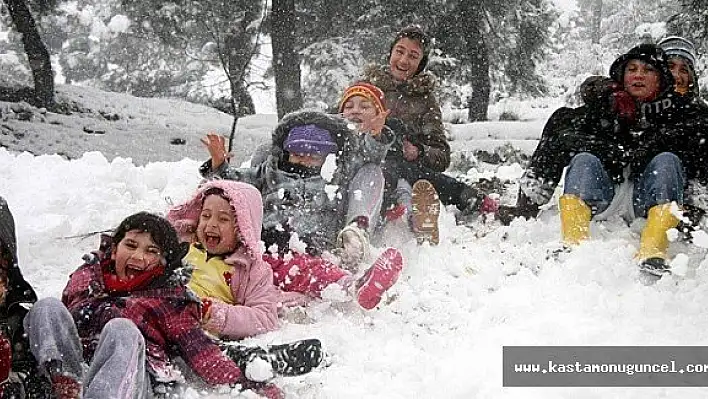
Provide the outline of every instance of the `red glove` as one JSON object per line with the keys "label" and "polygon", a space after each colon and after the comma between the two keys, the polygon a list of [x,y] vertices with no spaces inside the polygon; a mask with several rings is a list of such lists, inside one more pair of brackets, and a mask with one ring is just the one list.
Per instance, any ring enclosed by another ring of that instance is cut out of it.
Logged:
{"label": "red glove", "polygon": [[[12,356],[12,346],[10,341],[6,338],[4,334],[0,333],[0,385],[4,383],[8,379],[11,370]],[[1,386],[0,390],[2,390]]]}
{"label": "red glove", "polygon": [[[636,118],[636,105],[634,100],[629,93],[620,89],[612,92],[611,97],[612,110],[619,118],[631,124],[635,122]],[[616,82],[615,85],[619,86]]]}
{"label": "red glove", "polygon": [[492,214],[497,215],[499,210],[499,201],[490,197],[485,195],[482,201],[480,208],[480,213],[485,214]]}
{"label": "red glove", "polygon": [[606,108],[609,104],[610,111],[621,119],[630,123],[634,123],[636,116],[636,106],[633,98],[624,90],[622,85],[607,77],[599,76],[591,76],[584,81],[580,87],[581,96],[584,102],[592,107]]}

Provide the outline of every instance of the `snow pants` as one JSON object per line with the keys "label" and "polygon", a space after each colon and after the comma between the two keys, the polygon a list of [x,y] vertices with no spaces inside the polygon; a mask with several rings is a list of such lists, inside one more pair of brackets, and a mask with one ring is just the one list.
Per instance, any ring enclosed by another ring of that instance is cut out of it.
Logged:
{"label": "snow pants", "polygon": [[274,284],[284,291],[301,293],[314,297],[320,297],[323,289],[332,284],[336,283],[345,286],[351,278],[351,274],[333,263],[318,256],[314,256],[307,254],[294,253],[292,257],[283,258],[266,255],[262,258],[270,264],[273,270]]}
{"label": "snow pants", "polygon": [[60,361],[62,372],[83,382],[83,398],[110,399],[140,399],[152,397],[152,390],[146,368],[145,341],[140,331],[132,321],[120,318],[112,319],[103,327],[96,350],[86,373],[84,373],[84,362],[82,348],[73,318],[62,302],[55,298],[44,298],[36,303],[25,317],[24,324],[30,341],[32,353],[36,358],[42,372],[48,373],[45,367],[50,361]]}
{"label": "snow pants", "polygon": [[381,166],[372,163],[368,163],[359,169],[354,177],[348,186],[348,204],[346,220],[347,224],[357,221],[357,219],[362,217],[366,218],[366,227],[369,234],[371,234],[378,223],[384,198],[384,176]]}

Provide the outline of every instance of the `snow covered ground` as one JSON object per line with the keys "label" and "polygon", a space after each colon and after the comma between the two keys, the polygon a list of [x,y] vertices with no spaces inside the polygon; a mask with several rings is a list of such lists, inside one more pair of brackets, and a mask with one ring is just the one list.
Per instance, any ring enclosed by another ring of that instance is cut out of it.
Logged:
{"label": "snow covered ground", "polygon": [[[387,304],[367,313],[350,303],[317,302],[299,314],[290,314],[281,330],[246,341],[263,345],[310,337],[321,338],[332,364],[302,377],[278,379],[277,383],[293,398],[705,398],[707,388],[502,388],[502,347],[510,345],[705,345],[708,341],[708,262],[704,249],[676,242],[672,250],[690,257],[686,278],[665,278],[653,286],[641,285],[632,256],[638,244],[639,226],[613,221],[592,225],[592,239],[570,252],[559,252],[559,220],[553,206],[534,221],[517,220],[508,227],[478,222],[471,228],[456,225],[451,209],[441,214],[441,243],[438,247],[418,246],[409,241],[402,246],[406,261],[404,272]],[[17,138],[15,148],[32,149],[35,154],[52,153],[51,140],[57,147],[73,137],[86,137],[71,144],[76,152],[88,149],[99,151],[69,157],[0,151],[0,194],[6,197],[16,218],[21,268],[40,296],[59,296],[70,274],[81,262],[81,255],[97,247],[98,236],[82,237],[87,233],[109,229],[130,213],[141,210],[164,212],[170,204],[187,198],[200,180],[196,169],[206,153],[196,140],[210,128],[227,134],[230,122],[227,117],[201,107],[199,113],[186,112],[193,106],[173,101],[123,98],[105,93],[105,100],[93,108],[113,106],[123,117],[102,135],[87,135],[79,123],[98,119],[44,115],[45,120],[62,119],[62,130],[43,120],[20,121],[3,111],[3,124],[16,128],[22,122],[26,132],[42,135],[33,148],[28,136]],[[472,151],[481,139],[516,139],[532,144],[551,109],[529,122],[501,122],[453,126],[453,148]],[[275,118],[259,116],[243,120],[239,130],[238,159],[267,138]],[[509,176],[520,171],[519,166],[500,169],[486,164],[486,172]],[[187,139],[187,145],[173,146],[168,141],[176,131]],[[88,97],[94,91],[71,88]],[[189,397],[211,397],[194,391]],[[470,170],[468,177],[478,176],[478,170]],[[145,126],[164,126],[151,132]]]}

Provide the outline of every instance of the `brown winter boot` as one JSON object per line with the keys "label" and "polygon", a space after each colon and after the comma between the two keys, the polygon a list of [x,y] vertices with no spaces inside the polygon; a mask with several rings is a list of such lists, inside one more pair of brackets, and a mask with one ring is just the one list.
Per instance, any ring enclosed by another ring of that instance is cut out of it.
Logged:
{"label": "brown winter boot", "polygon": [[427,241],[432,245],[437,245],[439,242],[439,233],[438,220],[440,212],[440,204],[438,194],[433,185],[428,180],[417,180],[413,186],[412,191],[412,228],[419,244]]}

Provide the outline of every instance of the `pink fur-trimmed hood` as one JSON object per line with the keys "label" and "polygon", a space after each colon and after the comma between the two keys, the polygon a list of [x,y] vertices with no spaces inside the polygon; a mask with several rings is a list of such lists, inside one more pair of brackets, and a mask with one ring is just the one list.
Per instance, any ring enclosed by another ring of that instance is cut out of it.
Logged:
{"label": "pink fur-trimmed hood", "polygon": [[[204,197],[204,192],[212,188],[219,188],[223,190],[237,219],[237,232],[246,248],[250,263],[254,261],[261,261],[264,250],[260,237],[262,228],[263,208],[261,193],[252,185],[240,182],[228,180],[211,180],[202,184],[195,195],[185,203],[174,207],[167,213],[167,218],[175,227],[183,240],[191,242],[196,231]],[[243,254],[237,251],[224,260],[227,264],[244,264]]]}

